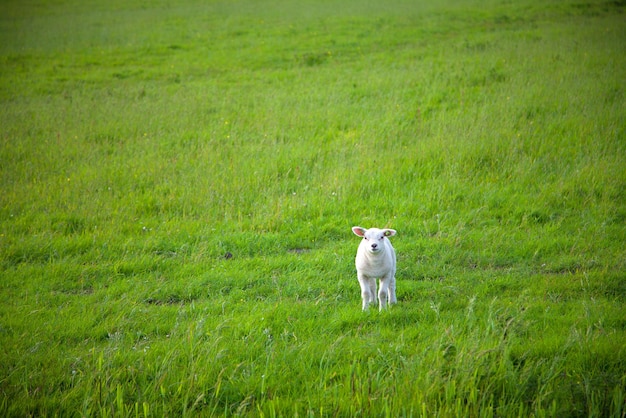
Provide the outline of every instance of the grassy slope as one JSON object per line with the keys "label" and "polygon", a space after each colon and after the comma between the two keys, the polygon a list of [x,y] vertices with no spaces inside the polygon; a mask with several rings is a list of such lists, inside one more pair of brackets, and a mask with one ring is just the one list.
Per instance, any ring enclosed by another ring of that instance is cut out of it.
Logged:
{"label": "grassy slope", "polygon": [[[344,2],[286,4],[241,2],[157,4],[149,9],[138,3],[3,3],[1,17],[0,264],[2,270],[0,318],[0,407],[4,414],[176,414],[192,410],[207,413],[385,415],[527,414],[550,415],[624,414],[625,376],[624,264],[625,208],[624,9],[620,2],[492,2],[487,6],[460,1],[432,7],[398,1],[392,7]],[[394,243],[399,254],[398,305],[390,311],[361,313],[352,259],[358,241],[349,226],[392,226],[400,232]]]}

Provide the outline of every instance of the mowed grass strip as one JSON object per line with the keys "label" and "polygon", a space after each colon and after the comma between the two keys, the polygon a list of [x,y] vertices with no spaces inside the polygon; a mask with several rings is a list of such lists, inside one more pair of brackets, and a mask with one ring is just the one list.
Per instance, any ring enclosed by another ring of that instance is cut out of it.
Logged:
{"label": "mowed grass strip", "polygon": [[[112,416],[211,415],[280,416],[623,416],[626,387],[624,297],[626,154],[624,98],[626,28],[623,2],[479,2],[451,0],[434,4],[407,2],[239,2],[156,2],[4,2],[0,7],[0,185],[0,296],[0,410],[5,416],[100,415]],[[359,240],[349,231],[352,225],[390,227],[399,231],[393,242],[398,254],[398,303],[387,312],[362,311],[353,260]]]}

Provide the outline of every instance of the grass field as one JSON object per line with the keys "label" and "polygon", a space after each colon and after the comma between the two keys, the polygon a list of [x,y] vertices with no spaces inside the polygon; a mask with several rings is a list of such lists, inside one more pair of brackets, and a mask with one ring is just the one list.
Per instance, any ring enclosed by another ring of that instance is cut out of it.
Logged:
{"label": "grass field", "polygon": [[[626,417],[626,8],[624,1],[584,0],[306,1],[269,0],[153,1],[3,0],[0,7],[0,416],[213,416],[614,417]],[[349,230],[354,225],[396,228],[398,304],[387,311],[362,311],[353,258],[360,240]]]}

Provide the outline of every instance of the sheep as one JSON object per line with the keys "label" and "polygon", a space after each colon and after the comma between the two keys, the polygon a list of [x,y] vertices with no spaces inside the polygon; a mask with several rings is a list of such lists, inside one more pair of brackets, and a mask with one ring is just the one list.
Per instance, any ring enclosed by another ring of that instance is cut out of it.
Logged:
{"label": "sheep", "polygon": [[355,262],[358,280],[361,288],[362,308],[365,311],[370,303],[375,302],[376,288],[376,278],[380,280],[380,288],[378,292],[379,307],[381,311],[390,304],[396,303],[395,287],[396,257],[394,249],[387,237],[396,235],[396,231],[392,229],[380,229],[374,228],[366,229],[355,225],[351,230],[358,236],[363,237],[356,254]]}

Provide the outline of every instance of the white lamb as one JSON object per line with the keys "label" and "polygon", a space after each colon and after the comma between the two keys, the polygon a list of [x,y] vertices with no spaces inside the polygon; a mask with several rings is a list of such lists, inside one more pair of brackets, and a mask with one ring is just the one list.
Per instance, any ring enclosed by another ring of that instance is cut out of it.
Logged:
{"label": "white lamb", "polygon": [[378,291],[379,309],[384,309],[389,304],[396,303],[395,287],[396,255],[391,243],[387,237],[394,236],[397,232],[392,229],[381,229],[373,228],[367,229],[356,226],[351,229],[358,236],[363,237],[357,251],[355,262],[358,280],[361,288],[362,307],[365,311],[369,304],[375,301],[376,293],[376,279],[380,280],[380,287]]}

